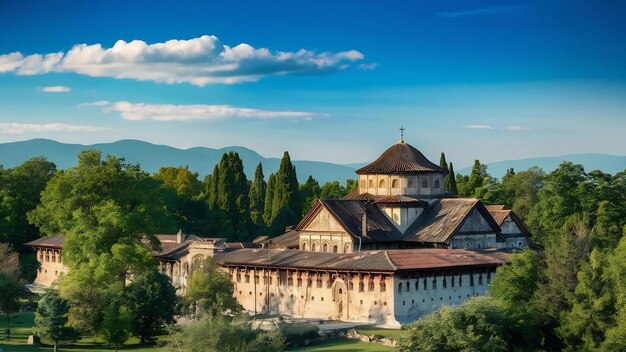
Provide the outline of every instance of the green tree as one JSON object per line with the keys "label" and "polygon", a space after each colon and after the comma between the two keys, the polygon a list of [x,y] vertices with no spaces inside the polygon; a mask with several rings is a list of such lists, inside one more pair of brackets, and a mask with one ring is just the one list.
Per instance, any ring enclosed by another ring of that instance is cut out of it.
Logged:
{"label": "green tree", "polygon": [[106,309],[104,314],[102,323],[99,328],[99,332],[101,336],[107,344],[114,346],[116,352],[130,336],[132,328],[132,313],[122,304],[117,300],[113,300]]}
{"label": "green tree", "polygon": [[15,278],[3,272],[0,272],[0,311],[4,314],[7,328],[6,331],[6,340],[10,339],[10,322],[11,314],[19,309],[19,299],[21,292],[21,287]]}
{"label": "green tree", "polygon": [[125,292],[125,304],[129,311],[131,316],[131,324],[133,333],[140,338],[140,342],[143,343],[147,340],[152,338],[162,332],[164,325],[174,323],[174,318],[177,303],[176,290],[172,285],[169,277],[154,270],[136,275]]}
{"label": "green tree", "polygon": [[502,182],[507,198],[506,205],[515,212],[516,215],[523,221],[527,219],[529,211],[538,201],[538,193],[543,187],[543,182],[545,174],[541,168],[536,167],[532,167],[527,170],[515,173],[509,177],[503,178]]}
{"label": "green tree", "polygon": [[571,309],[561,313],[561,322],[557,332],[571,351],[596,350],[604,340],[606,330],[614,325],[614,298],[611,293],[611,288],[604,273],[607,262],[606,258],[600,250],[594,249],[591,254],[588,262],[583,263],[582,267],[577,276],[578,284],[573,295],[570,299]]}
{"label": "green tree", "polygon": [[294,225],[300,219],[301,209],[301,204],[299,199],[298,184],[296,170],[292,164],[290,158],[289,153],[285,152],[281,160],[278,172],[277,171],[273,193],[270,222],[270,234],[275,235],[282,234],[288,225]]}
{"label": "green tree", "polygon": [[250,320],[245,319],[240,316],[233,318],[225,316],[222,314],[208,314],[199,320],[183,327],[180,332],[174,333],[172,337],[173,342],[171,344],[176,350],[187,352],[221,352],[225,351],[234,352],[274,352],[283,351],[284,347],[284,338],[278,328],[271,331],[265,331],[252,329]]}
{"label": "green tree", "polygon": [[58,345],[64,342],[75,341],[78,337],[77,331],[72,328],[67,326],[68,318],[67,319],[68,308],[67,303],[64,299],[60,297],[59,292],[55,289],[48,289],[38,302],[34,323],[35,323],[34,330],[35,334],[41,338],[47,338],[53,342],[53,348],[55,352],[58,350]]}
{"label": "green tree", "polygon": [[214,311],[220,313],[226,310],[235,311],[239,311],[240,307],[237,301],[233,296],[234,286],[229,276],[219,268],[219,266],[213,262],[213,258],[209,257],[203,262],[201,266],[195,268],[189,280],[185,294],[184,299],[186,306],[191,307],[194,313],[206,311]]}
{"label": "green tree", "polygon": [[605,330],[605,339],[601,345],[601,351],[622,351],[626,350],[626,260],[626,227],[623,228],[623,236],[618,245],[609,257],[607,266],[605,272],[606,278],[611,286],[607,288],[613,295],[615,302],[615,308],[616,312],[614,316],[615,324]]}
{"label": "green tree", "polygon": [[347,195],[350,192],[337,181],[331,181],[333,182],[328,182],[323,185],[320,190],[320,199],[339,199]]}
{"label": "green tree", "polygon": [[502,266],[497,269],[496,275],[490,286],[491,294],[497,299],[501,301],[509,307],[513,308],[517,307],[527,309],[533,303],[534,295],[543,279],[541,267],[541,260],[538,254],[530,249],[527,249],[522,252],[514,254],[507,265]]}
{"label": "green tree", "polygon": [[[450,173],[448,163],[446,160],[445,154],[442,151],[440,158],[439,166],[444,169],[445,169],[448,174]],[[446,176],[444,180],[444,190],[447,192],[451,192],[450,188],[451,186],[449,180],[450,179]]]}
{"label": "green tree", "polygon": [[155,270],[157,263],[142,240],[146,233],[153,246],[159,246],[158,240],[151,234],[176,231],[172,214],[167,210],[172,208],[159,182],[140,169],[138,165],[128,164],[122,159],[109,156],[102,162],[100,151],[88,150],[80,152],[78,166],[55,174],[42,193],[41,204],[29,214],[29,220],[47,234],[65,234],[63,261],[70,271],[62,279],[59,287],[61,295],[70,305],[70,325],[88,331],[94,331],[102,321],[107,302],[119,295],[126,285],[127,279],[147,270]]}
{"label": "green tree", "polygon": [[250,212],[253,223],[254,223],[260,231],[263,231],[265,227],[265,223],[263,219],[263,215],[265,210],[265,203],[267,188],[267,184],[264,178],[262,163],[259,163],[255,171],[255,175],[249,191],[250,207]]}
{"label": "green tree", "polygon": [[398,341],[400,351],[513,351],[536,350],[539,346],[541,336],[534,325],[519,321],[513,318],[502,304],[487,297],[470,299],[457,308],[444,307],[419,320],[404,327],[406,332]]}
{"label": "green tree", "polygon": [[276,186],[276,175],[272,173],[269,177],[268,180],[266,194],[265,203],[264,201],[265,207],[263,217],[265,223],[268,229],[272,222],[273,200],[275,192]]}
{"label": "green tree", "polygon": [[446,181],[449,186],[449,192],[453,194],[454,195],[458,195],[458,190],[456,178],[452,162],[450,162],[449,165],[449,172],[447,176],[446,177]]}
{"label": "green tree", "polygon": [[209,227],[208,221],[209,213],[209,209],[206,203],[203,199],[203,183],[198,180],[198,173],[193,173],[186,167],[162,167],[154,176],[157,180],[161,181],[165,188],[171,190],[175,193],[169,196],[173,200],[169,201],[175,207],[172,211],[175,215],[178,228],[187,233],[203,233],[207,231]]}
{"label": "green tree", "polygon": [[300,198],[303,202],[302,211],[302,216],[304,216],[311,208],[316,201],[320,198],[321,194],[321,188],[319,184],[313,177],[314,176],[309,175],[306,182],[300,186]]}

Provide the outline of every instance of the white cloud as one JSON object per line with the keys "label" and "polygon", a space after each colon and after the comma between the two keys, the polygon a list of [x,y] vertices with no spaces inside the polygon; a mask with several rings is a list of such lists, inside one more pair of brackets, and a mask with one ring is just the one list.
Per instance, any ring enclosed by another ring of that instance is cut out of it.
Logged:
{"label": "white cloud", "polygon": [[295,52],[270,51],[266,48],[256,48],[244,43],[232,47],[222,44],[216,36],[204,36],[187,40],[171,40],[161,43],[149,44],[138,39],[128,42],[119,39],[112,48],[103,48],[101,44],[76,44],[69,51],[43,55],[37,54],[26,56],[19,52],[0,55],[0,72],[14,72],[20,75],[44,74],[50,72],[71,72],[96,77],[109,77],[168,83],[188,83],[199,86],[218,83],[228,84],[256,81],[266,76],[296,74],[320,74],[349,68],[353,62],[365,59],[363,54],[355,50],[336,52],[318,52],[301,49]]}
{"label": "white cloud", "polygon": [[80,125],[74,125],[58,123],[41,124],[27,123],[0,123],[0,134],[18,134],[44,132],[98,132],[112,130],[109,128],[96,126]]}
{"label": "white cloud", "polygon": [[488,125],[473,124],[471,125],[466,125],[465,128],[472,129],[494,129],[493,127]]}
{"label": "white cloud", "polygon": [[526,131],[530,130],[530,127],[526,126],[515,125],[511,125],[506,127],[507,130],[516,131]]}
{"label": "white cloud", "polygon": [[259,119],[284,119],[311,120],[316,117],[327,116],[327,115],[309,112],[291,111],[275,111],[236,107],[228,105],[209,105],[201,104],[185,105],[163,104],[132,103],[125,101],[114,102],[110,103],[106,101],[100,101],[96,102],[81,104],[78,106],[101,106],[105,112],[118,112],[123,119],[135,121],[144,120],[167,121],[196,121],[200,120],[209,121],[218,120],[228,118]]}
{"label": "white cloud", "polygon": [[64,86],[47,86],[43,87],[40,87],[40,90],[44,92],[57,93],[62,93],[69,92],[71,91],[70,87]]}
{"label": "white cloud", "polygon": [[446,18],[469,17],[477,16],[481,15],[498,14],[506,13],[521,9],[525,7],[525,5],[501,5],[497,6],[485,7],[458,11],[448,12],[443,12],[436,14],[440,17]]}
{"label": "white cloud", "polygon": [[106,106],[110,104],[108,101],[104,100],[99,100],[101,101],[96,101],[92,102],[82,103],[78,105],[79,108],[86,107],[97,107]]}

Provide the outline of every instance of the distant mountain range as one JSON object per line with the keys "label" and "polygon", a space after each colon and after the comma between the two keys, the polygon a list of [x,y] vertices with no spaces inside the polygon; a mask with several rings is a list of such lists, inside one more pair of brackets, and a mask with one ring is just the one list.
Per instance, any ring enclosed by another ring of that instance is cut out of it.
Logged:
{"label": "distant mountain range", "polygon": [[[78,152],[85,149],[97,149],[102,151],[104,155],[108,154],[125,158],[128,162],[140,164],[143,170],[155,173],[161,166],[189,166],[190,170],[197,172],[203,177],[207,174],[211,173],[223,154],[229,151],[236,151],[242,159],[246,175],[251,178],[258,163],[263,163],[265,177],[278,169],[280,158],[266,158],[254,151],[244,147],[235,146],[216,149],[204,147],[196,147],[185,150],[136,140],[123,140],[115,142],[89,145],[67,144],[45,139],[34,139],[20,142],[0,143],[0,165],[7,167],[14,167],[33,157],[44,156],[56,164],[58,168],[63,169],[76,165]],[[555,169],[561,161],[567,160],[584,165],[586,170],[598,169],[611,173],[622,171],[626,168],[626,156],[617,156],[602,154],[574,154],[557,157],[547,157],[505,161],[487,164],[489,173],[497,178],[505,174],[507,168],[512,167],[516,170],[524,170],[536,165],[547,171]],[[296,168],[299,180],[303,184],[310,174],[321,183],[338,180],[342,183],[351,178],[355,178],[355,170],[366,163],[357,163],[341,165],[325,162],[297,160],[291,160]],[[456,171],[462,173],[470,173],[471,167]]]}
{"label": "distant mountain range", "polygon": [[[587,154],[574,154],[552,157],[542,157],[514,160],[501,161],[486,164],[487,170],[492,176],[500,178],[505,174],[508,168],[512,168],[517,171],[522,171],[534,166],[541,167],[544,171],[549,172],[557,168],[559,164],[565,161],[569,161],[575,164],[582,164],[586,171],[599,170],[612,174],[626,170],[626,156],[620,156],[604,154],[589,153]],[[455,171],[462,174],[469,174],[471,171],[471,167]]]}

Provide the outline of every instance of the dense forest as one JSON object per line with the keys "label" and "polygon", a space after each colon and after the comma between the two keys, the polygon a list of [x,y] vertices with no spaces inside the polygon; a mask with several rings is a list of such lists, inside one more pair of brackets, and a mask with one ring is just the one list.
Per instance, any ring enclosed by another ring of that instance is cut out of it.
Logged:
{"label": "dense forest", "polygon": [[[234,151],[224,155],[211,174],[202,180],[186,167],[164,167],[154,174],[145,173],[139,166],[111,156],[103,158],[99,151],[89,150],[80,153],[77,167],[58,171],[54,164],[38,157],[11,169],[0,168],[0,270],[3,276],[32,281],[38,267],[34,256],[22,244],[44,235],[65,234],[67,250],[63,262],[72,269],[59,292],[76,311],[70,317],[85,330],[94,329],[94,322],[119,318],[120,311],[107,306],[96,309],[81,306],[81,302],[104,299],[131,274],[154,282],[151,255],[138,239],[145,234],[182,231],[202,235],[226,237],[231,241],[249,241],[260,235],[280,236],[286,227],[296,224],[318,198],[341,198],[356,187],[355,181],[320,184],[310,176],[304,184],[299,184],[288,153],[284,154],[278,170],[266,177],[260,164],[251,180],[244,174],[241,159]],[[509,170],[502,179],[491,178],[485,165],[476,160],[469,176],[456,174],[442,153],[440,165],[450,171],[445,183],[446,190],[461,197],[476,197],[488,204],[506,204],[526,223],[536,248],[515,254],[508,265],[501,267],[492,283],[491,296],[470,301],[457,308],[446,308],[407,327],[407,333],[401,344],[402,350],[602,350],[626,350],[626,171],[612,175],[597,171],[586,172],[582,166],[566,162],[548,174],[537,167],[522,171]],[[91,283],[92,290],[83,290],[85,282]],[[101,272],[114,273],[105,277],[97,276]]]}

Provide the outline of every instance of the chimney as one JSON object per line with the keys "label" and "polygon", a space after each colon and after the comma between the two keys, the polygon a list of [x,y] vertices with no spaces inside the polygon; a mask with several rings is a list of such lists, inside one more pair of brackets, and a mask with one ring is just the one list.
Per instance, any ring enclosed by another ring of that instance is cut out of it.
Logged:
{"label": "chimney", "polygon": [[367,236],[367,216],[365,211],[362,215],[362,236],[365,237]]}
{"label": "chimney", "polygon": [[176,243],[179,244],[184,242],[186,236],[183,233],[181,228],[176,235]]}

